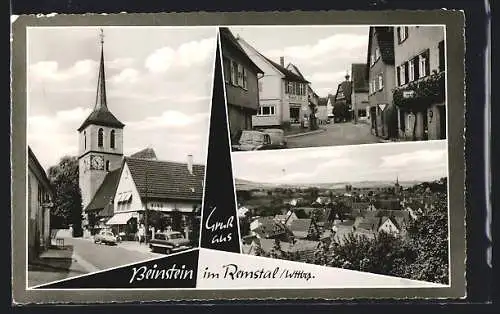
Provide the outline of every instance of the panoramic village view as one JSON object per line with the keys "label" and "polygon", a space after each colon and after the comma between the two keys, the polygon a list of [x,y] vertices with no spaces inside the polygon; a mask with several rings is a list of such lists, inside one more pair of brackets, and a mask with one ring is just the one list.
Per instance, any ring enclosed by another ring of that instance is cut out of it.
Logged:
{"label": "panoramic village view", "polygon": [[[28,182],[28,286],[34,286],[84,274],[141,261],[198,246],[201,209],[205,168],[210,100],[216,39],[215,28],[185,28],[168,29],[158,28],[42,28],[30,29],[29,51]],[[72,43],[62,47],[59,42]]]}
{"label": "panoramic village view", "polygon": [[236,26],[220,28],[220,32],[228,112],[233,151],[243,151],[345,145],[407,141],[437,140],[446,138],[445,80],[445,61],[444,28],[440,26],[390,26],[380,27],[358,26],[335,26],[317,27],[311,26],[263,27]]}
{"label": "panoramic village view", "polygon": [[432,141],[425,143],[412,143],[348,146],[320,149],[247,153],[233,153],[233,171],[235,178],[243,253],[247,254],[375,273],[444,284],[448,284],[448,244],[447,141]]}

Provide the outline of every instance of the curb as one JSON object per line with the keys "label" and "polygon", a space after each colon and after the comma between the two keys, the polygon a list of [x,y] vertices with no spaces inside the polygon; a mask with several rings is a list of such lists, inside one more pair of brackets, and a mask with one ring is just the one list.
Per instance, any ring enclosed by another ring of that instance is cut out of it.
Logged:
{"label": "curb", "polygon": [[315,134],[324,132],[327,130],[325,129],[321,129],[317,130],[301,133],[289,135],[285,136],[285,138],[291,138],[303,136]]}
{"label": "curb", "polygon": [[68,272],[72,272],[84,274],[87,274],[88,272],[72,268],[72,267],[67,268],[54,266],[47,263],[39,262],[31,262],[29,265],[47,268],[55,270],[63,271]]}

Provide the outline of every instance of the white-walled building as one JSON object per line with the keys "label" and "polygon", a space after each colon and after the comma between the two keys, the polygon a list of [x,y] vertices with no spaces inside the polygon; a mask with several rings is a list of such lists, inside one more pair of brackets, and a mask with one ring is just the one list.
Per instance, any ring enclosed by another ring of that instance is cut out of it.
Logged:
{"label": "white-walled building", "polygon": [[309,104],[308,95],[308,87],[309,82],[299,75],[285,68],[284,63],[284,58],[280,57],[280,63],[277,63],[264,56],[242,38],[238,37],[238,42],[245,52],[251,59],[265,74],[259,80],[259,109],[258,114],[252,117],[252,127],[258,127],[282,126],[292,123],[301,123],[304,117],[308,115],[308,108]]}

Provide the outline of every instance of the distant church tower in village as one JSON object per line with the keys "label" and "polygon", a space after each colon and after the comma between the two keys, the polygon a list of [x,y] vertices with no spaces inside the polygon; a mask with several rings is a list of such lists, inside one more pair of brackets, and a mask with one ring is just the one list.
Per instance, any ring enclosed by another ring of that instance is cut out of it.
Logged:
{"label": "distant church tower in village", "polygon": [[397,175],[395,184],[394,189],[394,193],[397,195],[399,195],[401,190],[401,187],[399,183],[398,177]]}
{"label": "distant church tower in village", "polygon": [[108,172],[120,168],[123,157],[123,129],[125,125],[116,118],[109,110],[107,105],[105,77],[104,54],[103,49],[104,37],[101,29],[100,39],[101,45],[101,52],[97,86],[96,99],[94,109],[78,129],[79,135],[79,184],[82,195],[83,209],[87,206],[102,183]]}

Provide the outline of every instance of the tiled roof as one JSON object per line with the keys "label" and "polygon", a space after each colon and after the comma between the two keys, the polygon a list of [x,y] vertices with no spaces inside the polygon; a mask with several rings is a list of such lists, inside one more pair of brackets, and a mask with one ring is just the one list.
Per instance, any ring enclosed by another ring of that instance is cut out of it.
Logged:
{"label": "tiled roof", "polygon": [[118,128],[123,128],[125,125],[116,118],[110,111],[105,108],[101,107],[101,108],[96,109],[92,112],[78,129],[79,132],[89,125],[92,124],[103,126],[106,126]]}
{"label": "tiled roof", "polygon": [[297,73],[301,78],[305,79],[305,78],[301,72],[296,65],[295,65],[291,63],[289,63],[286,68],[289,68],[287,67],[291,66],[295,69]]}
{"label": "tiled roof", "polygon": [[386,200],[382,199],[377,201],[376,202],[375,206],[377,209],[386,210],[398,210],[401,208],[400,201],[396,199],[390,199]]}
{"label": "tiled roof", "polygon": [[288,232],[287,231],[286,227],[282,224],[278,222],[273,220],[273,217],[269,217],[272,219],[270,220],[264,220],[260,226],[253,231],[260,236],[262,238],[268,239],[280,235],[286,234]]}
{"label": "tiled roof", "polygon": [[262,55],[261,56],[263,57],[277,69],[282,73],[284,74],[286,80],[296,82],[310,83],[310,82],[298,75],[289,70],[277,63]]}
{"label": "tiled roof", "polygon": [[[295,243],[289,242],[280,241],[280,247],[282,251],[287,252],[300,252],[315,251],[319,244],[319,241],[301,240],[297,240]],[[255,242],[258,243],[263,251],[268,253],[271,252],[275,244],[275,239],[256,239]]]}
{"label": "tiled roof", "polygon": [[[345,101],[348,103],[352,102],[351,101],[352,87],[352,82],[350,81],[344,81],[338,85],[337,92],[335,96],[335,102],[341,101]],[[342,99],[337,99],[337,94],[338,96],[339,91],[342,91],[344,95],[344,98]]]}
{"label": "tiled roof", "polygon": [[359,93],[368,92],[369,90],[369,86],[367,72],[367,64],[361,63],[356,63],[351,65],[351,71],[352,75],[353,87],[354,92],[361,92]]}
{"label": "tiled roof", "polygon": [[[378,45],[380,50],[382,61],[386,64],[390,65],[394,65],[394,27],[370,27],[369,34],[368,50],[367,59],[367,64],[370,64],[371,50],[373,37],[376,37]],[[367,67],[366,71],[369,71],[370,67]]]}
{"label": "tiled roof", "polygon": [[363,210],[368,208],[370,204],[371,203],[365,202],[353,202],[351,206],[352,206],[352,209]]}
{"label": "tiled roof", "polygon": [[220,38],[222,49],[223,52],[225,48],[225,47],[230,46],[234,48],[242,58],[245,58],[248,64],[253,68],[256,73],[264,73],[251,59],[240,45],[237,40],[229,29],[230,28],[224,27],[220,27],[219,30]]}
{"label": "tiled roof", "polygon": [[376,217],[357,217],[355,221],[354,225],[356,228],[372,231],[374,231],[379,227],[380,223],[380,218]]}
{"label": "tiled roof", "polygon": [[113,200],[120,177],[121,172],[121,168],[119,168],[113,171],[112,171],[107,174],[99,188],[90,202],[85,209],[85,212],[97,211],[97,216],[106,217],[113,215]]}
{"label": "tiled roof", "polygon": [[157,160],[157,157],[155,153],[154,149],[150,148],[146,148],[131,155],[129,156],[133,158],[144,159]]}
{"label": "tiled roof", "polygon": [[202,201],[205,166],[201,165],[193,164],[193,174],[189,173],[188,168],[186,163],[151,160],[125,157],[125,161],[129,168],[133,179],[141,198],[156,199],[168,199],[191,200]]}
{"label": "tiled roof", "polygon": [[308,218],[305,218],[301,219],[296,219],[293,221],[292,222],[289,227],[292,232],[309,232],[312,222],[312,219]]}

